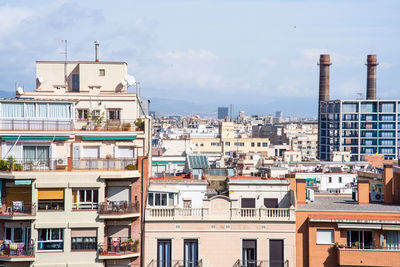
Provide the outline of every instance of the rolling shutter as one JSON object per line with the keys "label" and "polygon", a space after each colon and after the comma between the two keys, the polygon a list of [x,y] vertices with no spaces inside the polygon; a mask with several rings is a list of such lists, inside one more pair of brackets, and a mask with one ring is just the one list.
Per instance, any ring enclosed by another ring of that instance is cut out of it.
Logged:
{"label": "rolling shutter", "polygon": [[97,237],[97,229],[95,228],[77,228],[75,229],[71,229],[71,237]]}
{"label": "rolling shutter", "polygon": [[107,193],[108,201],[130,201],[130,187],[113,186],[109,186],[108,188],[107,186]]}
{"label": "rolling shutter", "polygon": [[64,199],[64,189],[38,189],[38,199],[40,200],[53,199],[51,200],[58,199]]}
{"label": "rolling shutter", "polygon": [[108,237],[115,238],[121,237],[124,238],[129,238],[129,226],[109,226],[107,229],[107,233]]}

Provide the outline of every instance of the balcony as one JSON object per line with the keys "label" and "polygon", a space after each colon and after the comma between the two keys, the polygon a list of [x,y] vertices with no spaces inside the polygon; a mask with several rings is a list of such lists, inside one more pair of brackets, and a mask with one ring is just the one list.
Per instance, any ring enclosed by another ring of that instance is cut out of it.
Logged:
{"label": "balcony", "polygon": [[268,267],[272,266],[281,267],[289,267],[289,262],[288,260],[284,261],[271,261],[271,262],[267,260],[250,260],[244,261],[238,260],[234,263],[233,267]]}
{"label": "balcony", "polygon": [[123,259],[131,258],[140,256],[139,249],[139,243],[137,242],[118,242],[120,243],[116,243],[105,245],[99,245],[99,259],[102,260]]}
{"label": "balcony", "polygon": [[33,245],[27,245],[23,243],[5,243],[5,240],[0,251],[0,261],[11,262],[27,262],[34,261],[35,257],[34,253],[34,249]]}
{"label": "balcony", "polygon": [[395,267],[399,266],[400,258],[400,250],[391,250],[386,248],[368,249],[339,248],[337,253],[338,257],[338,266],[378,266]]}
{"label": "balcony", "polygon": [[115,201],[111,202],[105,202],[99,203],[98,213],[100,219],[121,219],[139,217],[140,215],[140,206],[139,201],[132,203],[125,201]]}
{"label": "balcony", "polygon": [[295,208],[262,208],[258,209],[244,208],[232,208],[218,213],[214,212],[211,212],[209,208],[196,208],[162,207],[158,208],[150,207],[146,207],[146,221],[173,220],[216,220],[251,221],[295,221]]}
{"label": "balcony", "polygon": [[35,219],[36,213],[36,205],[35,203],[31,205],[24,205],[17,207],[18,206],[12,207],[6,207],[4,211],[0,211],[0,219],[9,220],[30,220]]}
{"label": "balcony", "polygon": [[[95,159],[89,158],[85,159],[57,158],[35,159],[14,158],[10,160],[9,159],[1,161],[4,163],[0,167],[0,171],[14,172],[31,171],[58,171],[91,170],[96,170],[119,171],[123,170],[128,171],[133,171],[136,173],[130,173],[128,177],[132,178],[132,174],[135,177],[141,177],[137,169],[137,160],[134,158],[99,158]],[[115,177],[118,178],[125,178],[123,177]]]}
{"label": "balcony", "polygon": [[90,131],[126,131],[130,132],[137,131],[143,131],[142,127],[137,127],[136,124],[137,122],[134,120],[108,120],[103,123],[97,125],[93,122],[86,120],[81,120],[76,122],[76,125],[75,130]]}
{"label": "balcony", "polygon": [[[170,261],[170,264],[165,266],[179,267],[183,267],[187,266],[194,267],[203,267],[202,260],[203,259],[199,259],[196,263],[192,261],[178,260],[174,260]],[[146,266],[149,267],[155,267],[159,266],[157,260],[153,260]],[[161,265],[163,266],[162,263]]]}
{"label": "balcony", "polygon": [[70,131],[74,130],[74,123],[72,119],[61,120],[41,119],[8,119],[2,118],[0,121],[0,131]]}

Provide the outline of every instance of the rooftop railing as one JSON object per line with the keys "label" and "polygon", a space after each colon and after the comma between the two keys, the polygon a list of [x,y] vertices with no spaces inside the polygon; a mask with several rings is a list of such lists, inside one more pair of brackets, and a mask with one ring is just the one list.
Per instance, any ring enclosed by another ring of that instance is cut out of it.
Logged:
{"label": "rooftop railing", "polygon": [[8,119],[2,118],[0,121],[0,130],[5,131],[69,131],[74,130],[74,124],[72,119],[59,120],[45,119]]}
{"label": "rooftop railing", "polygon": [[183,219],[191,220],[195,219],[202,220],[224,219],[231,220],[261,220],[284,221],[288,221],[295,220],[295,208],[261,208],[257,209],[245,208],[231,208],[227,210],[220,210],[217,212],[213,212],[208,208],[191,208],[169,207],[146,207],[146,220],[179,220]]}

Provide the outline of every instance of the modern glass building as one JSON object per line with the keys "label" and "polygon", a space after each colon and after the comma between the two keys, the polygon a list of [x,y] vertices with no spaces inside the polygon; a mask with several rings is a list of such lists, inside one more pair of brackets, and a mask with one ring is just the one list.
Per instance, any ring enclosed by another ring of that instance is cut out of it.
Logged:
{"label": "modern glass building", "polygon": [[351,160],[356,161],[363,160],[365,155],[381,155],[388,159],[397,159],[399,154],[398,142],[400,137],[400,129],[399,125],[400,121],[400,100],[332,100],[321,102],[319,138],[320,138],[319,153],[321,160],[330,160],[332,155],[333,151],[349,151],[351,155]]}
{"label": "modern glass building", "polygon": [[225,119],[223,118],[228,117],[229,110],[228,107],[218,107],[218,119]]}

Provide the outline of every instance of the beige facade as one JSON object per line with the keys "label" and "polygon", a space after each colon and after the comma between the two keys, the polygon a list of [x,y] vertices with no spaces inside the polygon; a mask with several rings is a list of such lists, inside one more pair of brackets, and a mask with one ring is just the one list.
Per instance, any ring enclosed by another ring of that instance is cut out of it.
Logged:
{"label": "beige facade", "polygon": [[[0,220],[0,238],[2,245],[0,252],[0,263],[11,266],[140,266],[142,237],[141,226],[142,216],[141,209],[144,186],[150,171],[151,120],[142,113],[136,93],[127,93],[127,64],[122,62],[42,62],[37,62],[37,87],[35,92],[17,92],[17,99],[0,100],[1,169],[0,174],[1,197]],[[64,69],[68,77],[64,81]]]}

